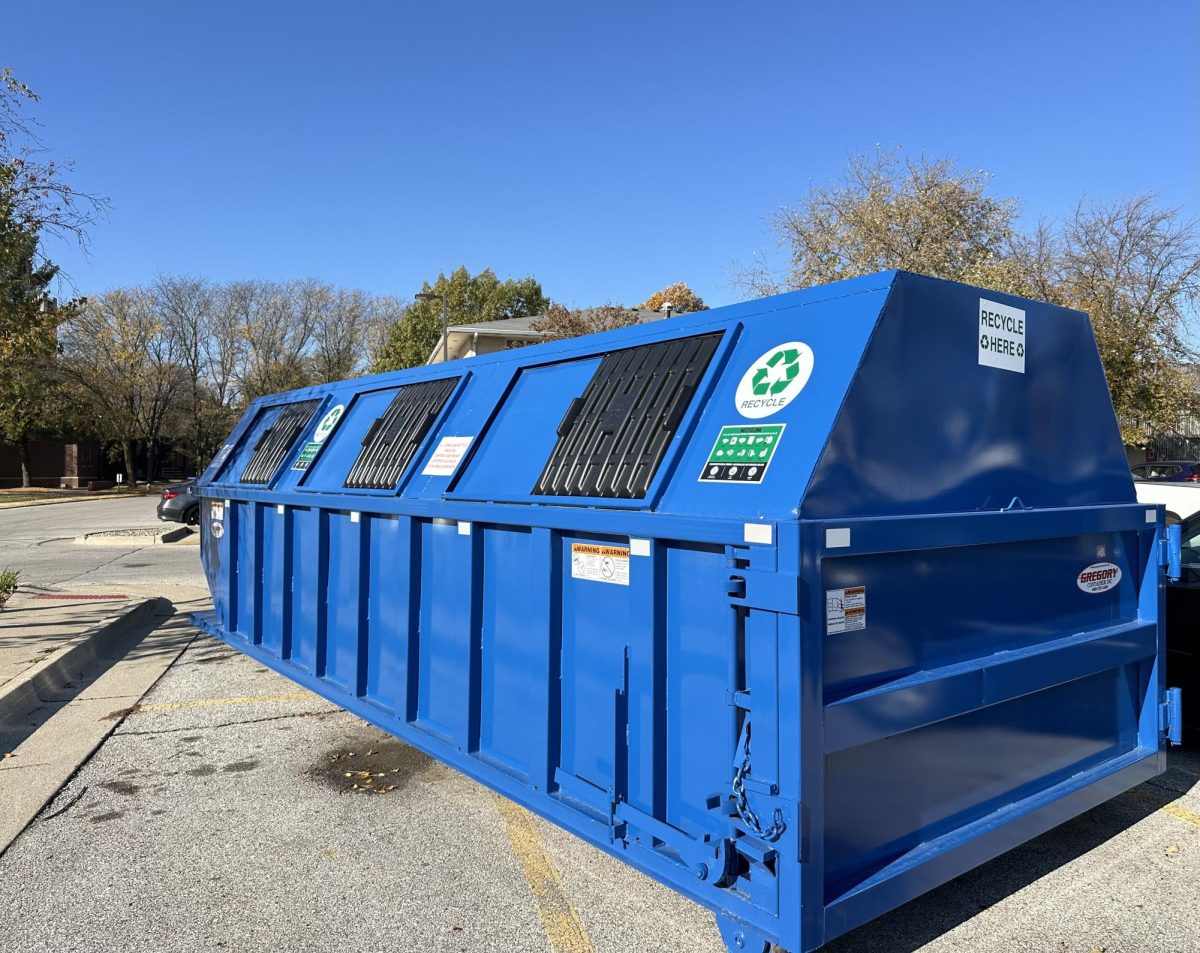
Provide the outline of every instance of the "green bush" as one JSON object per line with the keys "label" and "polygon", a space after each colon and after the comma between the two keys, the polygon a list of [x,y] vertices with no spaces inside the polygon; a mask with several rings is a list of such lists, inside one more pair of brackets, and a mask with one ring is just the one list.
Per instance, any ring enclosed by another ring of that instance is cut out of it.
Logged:
{"label": "green bush", "polygon": [[18,582],[21,571],[6,568],[0,571],[0,607],[4,604],[15,590],[18,588]]}

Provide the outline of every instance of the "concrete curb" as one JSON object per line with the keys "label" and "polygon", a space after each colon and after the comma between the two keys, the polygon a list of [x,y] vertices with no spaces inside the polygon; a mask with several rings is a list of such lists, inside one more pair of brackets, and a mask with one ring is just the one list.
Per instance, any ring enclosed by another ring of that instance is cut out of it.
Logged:
{"label": "concrete curb", "polygon": [[173,610],[169,601],[161,598],[149,598],[137,602],[86,630],[40,662],[32,666],[0,689],[0,724],[22,718],[47,703],[64,701],[71,695],[70,684],[80,678],[87,669],[112,650],[121,639],[137,628],[148,624],[155,618],[169,616]]}
{"label": "concrete curb", "polygon": [[192,534],[191,528],[185,525],[172,529],[160,530],[154,535],[123,536],[111,535],[102,532],[98,533],[88,533],[75,537],[74,542],[78,544],[104,546],[137,547],[149,545],[159,545],[175,543],[185,539]]}
{"label": "concrete curb", "polygon": [[167,599],[151,598],[122,613],[107,625],[94,627],[83,635],[99,635],[114,651],[96,665],[112,662],[91,683],[66,701],[55,701],[56,710],[15,747],[13,762],[4,760],[0,775],[0,840],[0,857],[110,735],[199,634],[179,617]]}
{"label": "concrete curb", "polygon": [[0,510],[81,502],[93,502],[99,500],[112,500],[142,498],[154,495],[147,493],[125,493],[117,494],[97,493],[92,495],[82,496],[75,496],[44,500],[34,500],[14,502],[4,502],[0,498]]}

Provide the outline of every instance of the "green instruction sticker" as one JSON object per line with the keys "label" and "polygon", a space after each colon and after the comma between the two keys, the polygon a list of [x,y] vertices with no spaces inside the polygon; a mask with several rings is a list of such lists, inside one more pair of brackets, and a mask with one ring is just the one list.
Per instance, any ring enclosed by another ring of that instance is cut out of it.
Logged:
{"label": "green instruction sticker", "polygon": [[307,469],[316,457],[322,446],[322,443],[317,441],[310,441],[304,446],[293,465],[291,469],[303,471]]}
{"label": "green instruction sticker", "polygon": [[760,483],[775,454],[786,424],[768,425],[735,425],[722,428],[699,477],[701,482]]}

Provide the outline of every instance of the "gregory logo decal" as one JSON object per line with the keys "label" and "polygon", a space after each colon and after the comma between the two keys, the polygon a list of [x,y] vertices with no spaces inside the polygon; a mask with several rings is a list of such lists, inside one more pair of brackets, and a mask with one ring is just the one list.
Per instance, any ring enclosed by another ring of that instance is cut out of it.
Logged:
{"label": "gregory logo decal", "polygon": [[1077,578],[1077,585],[1079,589],[1087,593],[1096,593],[1108,591],[1113,588],[1120,582],[1122,575],[1120,568],[1111,562],[1098,562],[1090,565],[1080,572]]}
{"label": "gregory logo decal", "polygon": [[813,370],[814,360],[812,349],[802,342],[787,342],[769,350],[750,366],[742,377],[735,394],[735,405],[739,414],[746,418],[757,419],[769,416],[783,409],[806,385]]}

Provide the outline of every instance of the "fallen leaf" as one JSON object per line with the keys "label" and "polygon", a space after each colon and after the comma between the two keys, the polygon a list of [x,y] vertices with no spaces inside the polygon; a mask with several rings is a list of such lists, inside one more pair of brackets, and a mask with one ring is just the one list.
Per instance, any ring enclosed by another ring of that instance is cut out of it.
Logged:
{"label": "fallen leaf", "polygon": [[1168,856],[1172,856],[1177,854],[1180,852],[1180,848],[1176,845],[1170,845],[1165,848],[1164,853]]}

